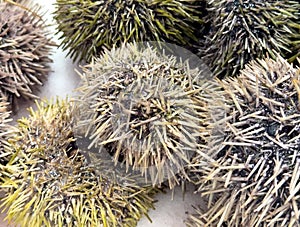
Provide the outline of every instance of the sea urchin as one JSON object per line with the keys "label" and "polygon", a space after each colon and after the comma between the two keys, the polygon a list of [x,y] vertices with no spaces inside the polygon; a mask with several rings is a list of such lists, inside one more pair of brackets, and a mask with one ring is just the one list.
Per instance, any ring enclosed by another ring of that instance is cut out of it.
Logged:
{"label": "sea urchin", "polygon": [[[54,44],[47,36],[46,26],[44,22],[38,14],[38,7],[24,1],[20,2],[21,7],[16,4],[11,4],[6,2],[0,1],[0,75],[1,93],[8,97],[9,102],[13,104],[15,97],[36,98],[34,91],[35,87],[42,84],[50,70],[49,64],[51,60],[49,57],[50,49]],[[27,11],[24,7],[28,9]]]}
{"label": "sea urchin", "polygon": [[79,97],[81,116],[81,129],[86,128],[88,132],[82,132],[90,142],[89,147],[96,147],[96,152],[106,149],[113,157],[115,164],[125,162],[128,171],[129,166],[134,170],[139,170],[146,178],[150,176],[152,185],[159,184],[168,179],[170,187],[173,187],[176,181],[176,174],[180,173],[184,178],[188,177],[184,167],[188,164],[199,145],[200,132],[202,116],[201,111],[202,104],[197,97],[198,93],[202,91],[203,79],[200,69],[190,69],[187,62],[178,62],[174,56],[169,56],[159,52],[151,45],[138,48],[136,44],[125,44],[118,48],[114,48],[110,51],[106,51],[102,56],[83,68],[82,85],[79,89],[80,93]]}
{"label": "sea urchin", "polygon": [[208,12],[207,20],[211,27],[208,35],[200,49],[200,55],[203,59],[210,67],[214,74],[221,78],[225,76],[233,76],[238,75],[240,69],[243,69],[248,62],[257,58],[262,58],[268,55],[275,58],[276,52],[292,60],[296,59],[294,55],[300,54],[298,49],[300,39],[299,26],[300,13],[299,15],[300,2],[293,0],[285,0],[281,1],[275,0],[269,0],[265,1],[257,0],[211,0],[208,5]]}
{"label": "sea urchin", "polygon": [[102,52],[104,47],[109,49],[115,45],[119,46],[124,42],[163,41],[186,46],[196,42],[196,38],[201,26],[202,22],[201,18],[204,10],[204,1],[200,0],[157,0],[102,0],[90,1],[86,0],[82,1],[76,0],[57,0],[56,5],[55,18],[58,23],[58,31],[62,33],[61,37],[62,41],[62,48],[68,50],[71,58],[83,60],[90,62],[93,56],[96,57]]}
{"label": "sea urchin", "polygon": [[209,150],[203,151],[207,156],[200,155],[196,161],[198,165],[199,181],[199,190],[203,196],[208,197],[208,210],[204,211],[198,210],[198,215],[191,219],[190,226],[234,226],[298,226],[300,222],[299,202],[300,190],[300,108],[300,71],[296,69],[280,56],[276,61],[271,59],[253,61],[242,71],[238,78],[228,79],[220,82],[225,92],[225,99],[229,109],[226,126],[223,133],[224,141],[218,145],[211,146]]}
{"label": "sea urchin", "polygon": [[130,184],[118,185],[113,181],[95,173],[93,169],[87,166],[85,159],[77,148],[73,132],[75,108],[73,104],[63,100],[58,100],[54,103],[47,102],[38,103],[36,112],[30,108],[30,116],[19,120],[18,128],[19,132],[11,139],[9,143],[13,150],[10,160],[6,165],[1,167],[6,173],[1,178],[3,182],[1,189],[6,190],[2,205],[6,208],[8,220],[25,227],[46,226],[87,226],[91,227],[98,226],[135,226],[140,217],[153,207],[153,202],[149,193],[151,189],[143,188]]}

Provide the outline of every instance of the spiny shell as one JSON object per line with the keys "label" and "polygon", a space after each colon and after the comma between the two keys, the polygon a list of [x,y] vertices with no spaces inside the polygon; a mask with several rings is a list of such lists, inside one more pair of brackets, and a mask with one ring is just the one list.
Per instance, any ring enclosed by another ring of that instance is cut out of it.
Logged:
{"label": "spiny shell", "polygon": [[100,175],[96,175],[93,168],[89,167],[81,153],[77,148],[72,129],[75,123],[75,107],[67,100],[58,100],[54,103],[50,102],[37,103],[37,110],[30,109],[30,117],[19,119],[19,131],[10,142],[13,152],[9,161],[3,168],[7,173],[1,178],[4,183],[0,186],[5,192],[2,206],[6,209],[8,220],[24,226],[91,226],[135,226],[140,217],[153,207],[153,201],[151,197],[151,189],[138,187],[134,183],[118,185],[112,179],[108,179]]}
{"label": "spiny shell", "polygon": [[128,169],[139,170],[146,178],[145,183],[149,181],[154,185],[161,183],[165,180],[169,180],[169,186],[173,187],[178,181],[176,175],[181,174],[183,178],[188,178],[185,168],[198,148],[201,135],[202,115],[204,107],[197,95],[209,86],[202,77],[200,69],[190,69],[187,62],[179,63],[174,56],[170,56],[159,53],[156,49],[150,46],[139,49],[137,44],[125,44],[118,48],[114,48],[110,51],[106,51],[102,56],[83,68],[82,84],[79,90],[81,94],[78,97],[81,114],[81,128],[87,130],[82,132],[90,142],[89,148],[95,148],[94,152],[109,152],[113,157],[115,164],[124,162]]}
{"label": "spiny shell", "polygon": [[39,15],[39,8],[35,5],[21,0],[20,5],[16,4],[12,4],[1,1],[0,6],[0,73],[1,93],[8,97],[9,103],[14,103],[16,97],[33,98],[37,98],[36,94],[36,90],[44,81],[50,71],[50,67],[49,63],[53,61],[49,58],[50,50],[54,44],[49,38],[45,23]]}
{"label": "spiny shell", "polygon": [[300,19],[300,2],[293,0],[286,0],[282,1],[272,0],[265,1],[257,0],[211,0],[208,5],[208,10],[207,23],[211,24],[209,33],[201,44],[200,51],[200,55],[203,59],[210,67],[214,74],[220,78],[227,76],[235,76],[239,74],[239,70],[244,68],[245,64],[252,60],[265,57],[268,55],[274,59],[276,56],[276,52],[290,59],[290,61],[294,61],[296,56],[299,55],[300,27],[299,21]]}
{"label": "spiny shell", "polygon": [[124,42],[128,42],[157,41],[170,42],[175,44],[188,46],[195,42],[202,25],[202,15],[204,11],[205,1],[200,0],[175,0],[171,1],[167,0],[104,0],[90,1],[57,0],[56,5],[55,18],[58,23],[58,31],[62,32],[61,39],[61,45],[63,49],[68,51],[72,59],[86,60],[89,63],[94,56],[98,57],[103,48],[109,49],[114,46],[119,46]]}
{"label": "spiny shell", "polygon": [[188,226],[236,226],[299,226],[299,214],[300,161],[299,157],[300,143],[300,108],[299,104],[300,96],[300,71],[278,55],[277,60],[268,59],[253,61],[242,71],[238,78],[227,79],[220,83],[224,90],[226,103],[229,108],[227,113],[226,124],[223,131],[223,142],[215,144],[198,156],[193,166],[198,166],[199,186],[199,192],[208,199],[207,210],[197,210],[198,214],[190,219]]}

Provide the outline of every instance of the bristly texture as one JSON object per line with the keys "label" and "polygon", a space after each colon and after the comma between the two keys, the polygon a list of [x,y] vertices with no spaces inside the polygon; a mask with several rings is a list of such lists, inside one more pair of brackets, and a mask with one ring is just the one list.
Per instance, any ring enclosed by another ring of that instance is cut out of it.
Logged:
{"label": "bristly texture", "polygon": [[210,32],[201,44],[199,54],[210,67],[214,74],[220,78],[227,76],[236,76],[239,72],[249,61],[269,56],[275,58],[276,52],[289,59],[290,62],[295,60],[296,56],[299,55],[300,30],[300,26],[299,22],[300,18],[300,2],[296,0],[285,0],[281,1],[275,0],[269,0],[265,1],[257,0],[211,0],[208,5],[208,14],[206,22],[211,24]]}
{"label": "bristly texture", "polygon": [[57,0],[54,16],[58,23],[58,31],[62,32],[61,39],[61,45],[64,50],[68,50],[72,59],[84,60],[90,62],[93,56],[98,57],[104,47],[109,49],[115,45],[120,46],[122,42],[163,41],[173,43],[179,45],[190,45],[196,41],[202,28],[202,21],[201,17],[204,12],[205,1],[201,0],[126,0],[98,0],[94,1],[86,0],[81,1],[77,0]]}
{"label": "bristly texture", "polygon": [[9,156],[12,154],[12,150],[10,146],[9,147],[8,139],[12,137],[17,130],[17,129],[9,123],[13,120],[10,117],[11,112],[8,109],[8,107],[9,103],[7,102],[5,97],[0,97],[0,164],[5,165],[8,161]]}
{"label": "bristly texture", "polygon": [[150,189],[140,187],[130,184],[119,186],[109,179],[95,174],[93,169],[87,166],[85,160],[76,146],[76,142],[73,136],[74,116],[75,110],[73,104],[68,101],[59,100],[54,103],[37,103],[37,110],[30,109],[30,116],[19,120],[18,125],[19,131],[10,142],[14,152],[9,162],[1,168],[7,172],[1,178],[3,182],[1,188],[5,190],[5,195],[2,201],[2,205],[6,211],[8,220],[25,227],[46,226],[87,226],[91,227],[98,226],[135,226],[140,217],[154,205],[149,193]]}
{"label": "bristly texture", "polygon": [[50,51],[54,43],[46,36],[49,36],[44,22],[39,15],[38,17],[39,11],[38,7],[26,2],[22,1],[16,5],[1,1],[0,4],[0,76],[1,91],[13,105],[16,97],[33,98],[37,98],[35,94],[37,87],[41,85],[50,71],[49,63],[52,61],[49,57]]}
{"label": "bristly texture", "polygon": [[174,56],[168,56],[160,53],[151,46],[139,49],[135,44],[126,44],[119,48],[114,48],[110,51],[106,51],[102,56],[83,68],[82,84],[79,90],[82,94],[78,97],[81,114],[81,127],[87,129],[86,137],[90,139],[90,147],[95,147],[96,153],[106,149],[113,156],[115,164],[125,162],[128,170],[129,166],[134,170],[139,170],[146,178],[150,176],[153,185],[162,183],[162,180],[169,180],[170,188],[179,183],[176,177],[177,172],[181,174],[183,178],[187,178],[185,167],[190,161],[199,145],[200,131],[203,117],[202,112],[203,105],[197,95],[208,85],[204,83],[199,69],[189,69],[187,62],[178,63]]}
{"label": "bristly texture", "polygon": [[293,48],[292,53],[289,58],[289,62],[291,62],[298,66],[300,66],[300,40],[299,36],[300,32],[300,8],[299,6],[298,11],[295,15],[297,15],[298,20],[296,22],[296,33],[292,35]]}
{"label": "bristly texture", "polygon": [[194,166],[198,165],[199,181],[199,190],[204,197],[208,198],[207,211],[198,210],[198,215],[193,216],[188,222],[188,226],[226,226],[230,227],[253,226],[299,226],[300,214],[299,210],[300,206],[299,198],[300,194],[300,161],[299,157],[300,145],[300,103],[300,70],[296,69],[280,56],[276,61],[268,58],[264,60],[253,61],[242,71],[238,78],[224,80],[221,84],[225,92],[226,103],[230,108],[224,133],[223,142],[218,145],[211,146],[209,150],[203,151],[207,156],[200,154]]}

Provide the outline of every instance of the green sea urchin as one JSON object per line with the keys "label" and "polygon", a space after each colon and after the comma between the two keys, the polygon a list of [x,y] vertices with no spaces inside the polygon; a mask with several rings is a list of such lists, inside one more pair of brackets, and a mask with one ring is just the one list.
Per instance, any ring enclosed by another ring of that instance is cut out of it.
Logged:
{"label": "green sea urchin", "polygon": [[98,56],[104,47],[109,49],[115,45],[120,46],[121,43],[134,41],[138,42],[147,41],[163,41],[181,45],[190,45],[194,43],[201,27],[203,10],[205,1],[199,0],[175,0],[171,1],[167,0],[111,0],[83,1],[57,0],[56,5],[55,18],[58,23],[58,31],[62,32],[61,38],[62,40],[61,46],[69,51],[70,58],[84,60],[90,62],[93,56]]}
{"label": "green sea urchin", "polygon": [[72,130],[75,122],[74,118],[76,110],[73,104],[63,100],[59,100],[55,103],[43,102],[37,104],[37,110],[30,109],[30,116],[19,120],[18,125],[19,131],[9,143],[14,151],[8,163],[1,168],[7,173],[1,177],[3,183],[0,187],[6,191],[2,206],[6,208],[8,220],[23,226],[97,226],[135,226],[139,218],[154,205],[149,193],[150,189],[138,187],[133,183],[121,186],[116,184],[110,179],[95,174],[93,169],[87,166],[85,160],[76,146],[76,142]]}
{"label": "green sea urchin", "polygon": [[202,108],[204,108],[200,100],[197,96],[205,86],[209,88],[204,82],[200,69],[190,69],[187,62],[178,62],[174,56],[170,56],[160,53],[152,46],[145,46],[139,49],[137,44],[128,44],[105,52],[102,56],[83,68],[82,83],[80,88],[79,105],[81,112],[81,129],[85,128],[88,132],[82,132],[90,142],[89,147],[95,147],[97,152],[104,149],[108,151],[113,157],[115,164],[125,162],[126,166],[139,171],[146,177],[146,182],[149,175],[153,185],[162,183],[163,180],[169,180],[169,186],[173,187],[177,182],[176,173],[181,174],[184,178],[188,177],[184,167],[189,163],[193,155],[198,148],[201,135]]}
{"label": "green sea urchin", "polygon": [[212,71],[220,78],[227,76],[237,75],[240,69],[243,69],[245,64],[254,59],[266,57],[267,53],[268,55],[275,58],[277,52],[293,61],[299,52],[299,39],[300,41],[299,22],[300,16],[299,11],[300,5],[299,1],[291,0],[286,0],[282,1],[274,0],[263,1],[259,0],[211,0],[208,5],[208,20],[211,25],[210,32],[200,48],[200,55],[206,63],[210,66]]}
{"label": "green sea urchin", "polygon": [[300,143],[300,130],[299,126],[300,120],[300,71],[279,56],[276,61],[268,58],[264,60],[253,61],[242,70],[238,78],[226,79],[220,83],[225,91],[225,99],[229,109],[226,126],[223,133],[223,142],[210,147],[210,149],[205,151],[205,156],[200,154],[195,161],[198,166],[199,180],[199,190],[208,200],[208,207],[206,211],[198,210],[198,214],[190,219],[189,226],[274,226],[299,226],[299,215],[300,161],[299,157]]}
{"label": "green sea urchin", "polygon": [[50,71],[49,63],[52,61],[49,57],[50,48],[54,45],[47,36],[46,26],[43,20],[38,15],[38,8],[23,1],[19,3],[23,6],[31,10],[30,11],[16,5],[0,1],[0,8],[0,75],[1,91],[8,99],[12,104],[15,100],[15,97],[36,98],[34,91],[37,85],[41,85]]}

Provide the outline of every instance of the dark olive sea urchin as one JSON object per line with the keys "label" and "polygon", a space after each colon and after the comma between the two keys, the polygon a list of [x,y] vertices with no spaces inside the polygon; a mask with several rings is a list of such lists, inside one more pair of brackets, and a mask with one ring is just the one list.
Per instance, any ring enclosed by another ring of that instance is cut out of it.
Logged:
{"label": "dark olive sea urchin", "polygon": [[105,52],[102,56],[83,68],[82,83],[80,88],[79,105],[81,112],[81,129],[85,128],[87,132],[82,132],[90,142],[89,148],[95,147],[97,152],[105,150],[112,154],[115,164],[123,162],[129,168],[140,171],[145,177],[153,185],[162,183],[163,180],[169,180],[169,186],[173,187],[177,182],[176,173],[181,174],[183,178],[189,178],[184,167],[189,164],[191,159],[198,148],[201,135],[202,104],[197,96],[205,86],[204,80],[199,69],[189,69],[187,62],[178,63],[174,56],[169,56],[158,52],[154,47],[148,46],[139,49],[137,44],[128,44]]}
{"label": "dark olive sea urchin", "polygon": [[285,0],[281,1],[275,0],[269,0],[265,1],[257,0],[213,0],[208,3],[208,12],[207,21],[211,26],[208,36],[201,45],[199,54],[210,67],[214,74],[221,78],[225,76],[230,76],[237,75],[246,63],[257,58],[262,58],[268,56],[275,57],[275,52],[279,53],[292,61],[295,60],[295,56],[299,55],[300,30],[300,2],[296,0]]}
{"label": "dark olive sea urchin", "polygon": [[197,35],[200,31],[202,22],[201,18],[204,12],[205,1],[201,0],[125,0],[100,0],[92,1],[86,0],[82,1],[64,0],[57,0],[56,5],[55,18],[58,23],[58,31],[62,33],[61,37],[63,49],[68,50],[71,58],[83,60],[90,62],[93,56],[98,56],[104,47],[109,49],[115,45],[119,46],[124,42],[160,41],[169,42],[182,46],[183,45],[188,46],[196,42]]}
{"label": "dark olive sea urchin", "polygon": [[18,126],[19,131],[9,142],[13,151],[7,164],[1,167],[5,173],[0,179],[4,182],[0,188],[6,192],[1,205],[6,208],[8,220],[25,227],[48,226],[79,226],[83,227],[106,226],[135,226],[140,217],[153,207],[153,201],[150,196],[153,189],[140,187],[133,184],[119,185],[103,176],[95,174],[94,170],[86,165],[85,159],[77,148],[73,132],[75,108],[69,101],[58,100],[54,103],[42,102],[37,104],[37,110],[30,109],[30,117],[19,119]]}
{"label": "dark olive sea urchin", "polygon": [[233,226],[238,227],[245,226],[299,226],[300,214],[299,210],[300,204],[299,200],[300,192],[300,97],[300,70],[296,69],[280,56],[276,61],[268,58],[264,60],[253,61],[242,71],[238,78],[227,79],[220,83],[225,93],[225,99],[230,111],[227,118],[223,134],[223,143],[216,144],[203,152],[207,156],[201,155],[195,160],[195,165],[198,165],[199,181],[199,190],[203,196],[208,198],[207,210],[198,210],[196,215],[190,218],[187,226]]}
{"label": "dark olive sea urchin", "polygon": [[0,76],[0,90],[4,95],[8,97],[9,102],[12,103],[15,101],[15,97],[36,98],[35,91],[37,85],[41,85],[50,71],[49,63],[51,62],[49,55],[51,48],[54,44],[49,39],[44,21],[38,16],[39,12],[38,7],[26,1],[21,1],[17,4],[11,4],[4,1],[0,1]]}

